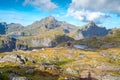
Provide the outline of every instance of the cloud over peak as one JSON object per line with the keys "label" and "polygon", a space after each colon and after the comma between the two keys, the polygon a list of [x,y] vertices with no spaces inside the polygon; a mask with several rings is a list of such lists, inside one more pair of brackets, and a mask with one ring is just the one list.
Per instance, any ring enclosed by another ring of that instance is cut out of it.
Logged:
{"label": "cloud over peak", "polygon": [[24,5],[31,5],[38,8],[49,11],[51,11],[57,8],[57,5],[50,0],[25,0],[23,4]]}

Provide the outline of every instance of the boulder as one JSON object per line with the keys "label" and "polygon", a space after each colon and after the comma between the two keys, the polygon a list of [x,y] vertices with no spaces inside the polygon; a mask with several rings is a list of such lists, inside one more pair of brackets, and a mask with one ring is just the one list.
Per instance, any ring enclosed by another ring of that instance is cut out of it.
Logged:
{"label": "boulder", "polygon": [[0,63],[6,62],[10,62],[23,64],[27,61],[27,58],[22,56],[16,55],[7,55],[2,58],[0,58]]}
{"label": "boulder", "polygon": [[34,73],[34,69],[30,69],[26,71],[26,73],[32,75]]}
{"label": "boulder", "polygon": [[39,70],[56,70],[56,66],[54,64],[46,63],[41,63],[39,68],[41,69]]}
{"label": "boulder", "polygon": [[66,71],[67,73],[72,74],[77,74],[77,71],[74,70],[70,68],[67,68]]}
{"label": "boulder", "polygon": [[16,74],[12,73],[11,73],[8,78],[8,80],[28,80],[28,78],[24,76],[20,76]]}
{"label": "boulder", "polygon": [[104,80],[120,80],[120,76],[112,75],[106,74],[108,75],[104,75],[100,77],[99,78],[99,79]]}

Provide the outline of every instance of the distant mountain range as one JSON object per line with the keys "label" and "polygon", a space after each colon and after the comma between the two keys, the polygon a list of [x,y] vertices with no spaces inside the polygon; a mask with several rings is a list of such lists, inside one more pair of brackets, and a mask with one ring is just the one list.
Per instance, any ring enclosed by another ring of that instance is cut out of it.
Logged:
{"label": "distant mountain range", "polygon": [[49,32],[50,30],[54,30],[58,29],[59,31],[59,29],[65,33],[65,34],[69,34],[73,36],[71,37],[74,38],[76,40],[87,38],[95,36],[103,36],[107,35],[109,30],[105,29],[107,28],[97,26],[94,22],[91,21],[91,22],[86,25],[82,27],[77,27],[74,25],[70,24],[66,22],[56,20],[53,16],[48,16],[50,17],[47,17],[43,19],[42,19],[39,21],[37,21],[25,27],[20,24],[16,23],[18,24],[14,23],[8,24],[4,22],[0,23],[0,34],[3,34],[1,35],[5,34],[15,36],[15,35],[18,36],[35,36]]}
{"label": "distant mountain range", "polygon": [[11,33],[17,31],[22,30],[24,28],[21,24],[15,23],[8,24],[5,22],[0,22],[0,34],[3,35]]}
{"label": "distant mountain range", "polygon": [[[56,46],[61,43],[63,42],[76,40],[80,40],[88,38],[96,37],[100,37],[108,35],[108,34],[110,30],[108,30],[104,27],[100,27],[98,26],[92,21],[85,25],[86,26],[78,27],[76,26],[68,23],[66,22],[56,20],[53,16],[50,16],[35,22],[25,27],[20,24],[16,23],[6,24],[8,23],[2,22],[0,24],[0,34],[3,35],[8,36],[12,38],[14,38],[17,40],[14,40],[14,46],[11,46],[15,49],[20,49],[24,50],[32,48],[34,49],[35,48],[48,47],[52,47]],[[6,43],[4,42],[11,43],[10,41],[14,39],[10,39],[6,38],[8,39],[1,39],[1,44],[0,44],[3,50],[4,48],[4,51],[6,47],[4,46],[5,44],[7,47],[11,47],[8,45],[6,45]]]}

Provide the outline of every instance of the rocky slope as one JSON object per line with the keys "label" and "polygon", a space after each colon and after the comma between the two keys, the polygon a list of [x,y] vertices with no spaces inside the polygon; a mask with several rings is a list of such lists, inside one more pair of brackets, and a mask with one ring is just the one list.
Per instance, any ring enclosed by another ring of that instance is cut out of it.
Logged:
{"label": "rocky slope", "polygon": [[[27,78],[29,80],[119,80],[120,78],[120,49],[118,48],[113,48],[101,50],[91,51],[81,50],[73,48],[72,49],[68,48],[44,48],[42,49],[30,51],[17,51],[0,54],[0,79],[3,80],[7,80],[10,78],[11,78],[10,80],[14,80],[12,79],[16,77],[11,75],[12,74],[17,75],[16,79],[18,80],[22,80],[21,77]],[[27,79],[22,79],[25,80]]]}

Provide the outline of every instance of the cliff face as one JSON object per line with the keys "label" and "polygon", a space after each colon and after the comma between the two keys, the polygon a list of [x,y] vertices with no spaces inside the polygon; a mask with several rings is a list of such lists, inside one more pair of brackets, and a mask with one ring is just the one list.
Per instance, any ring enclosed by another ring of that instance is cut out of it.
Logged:
{"label": "cliff face", "polygon": [[7,26],[8,25],[4,22],[0,22],[0,34],[3,34],[1,35],[6,34]]}
{"label": "cliff face", "polygon": [[27,37],[23,39],[23,38],[18,39],[16,43],[16,49],[20,50],[19,49],[25,50],[28,49],[36,49],[46,47],[54,47],[63,42],[70,41],[74,40],[74,39],[69,37],[65,35],[56,35],[58,36],[54,36],[50,37],[52,36],[46,37],[42,37],[44,38],[38,37],[34,37],[30,38],[32,37]]}
{"label": "cliff face", "polygon": [[100,27],[95,24],[94,22],[90,22],[87,26],[85,30],[84,28],[82,32],[84,36],[90,38],[88,37],[101,36],[106,36],[107,35],[109,30],[108,30],[104,27]]}
{"label": "cliff face", "polygon": [[0,37],[0,52],[11,51],[14,49],[15,49],[16,41],[16,39],[7,37]]}
{"label": "cliff face", "polygon": [[74,39],[77,40],[88,38],[95,37],[106,36],[108,34],[109,30],[108,30],[104,27],[100,27],[95,24],[94,22],[90,22],[90,23],[86,25],[80,29],[77,30],[75,36],[74,34]]}

